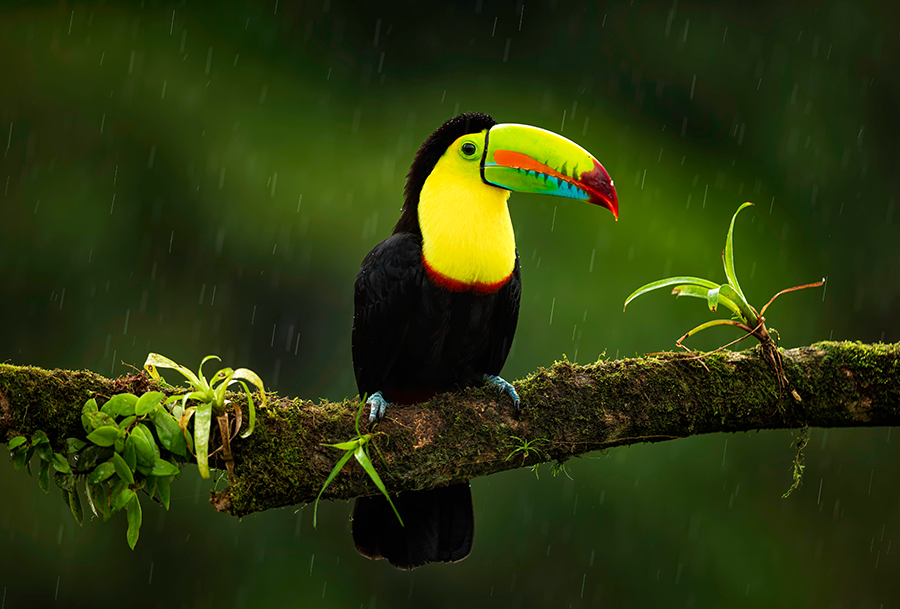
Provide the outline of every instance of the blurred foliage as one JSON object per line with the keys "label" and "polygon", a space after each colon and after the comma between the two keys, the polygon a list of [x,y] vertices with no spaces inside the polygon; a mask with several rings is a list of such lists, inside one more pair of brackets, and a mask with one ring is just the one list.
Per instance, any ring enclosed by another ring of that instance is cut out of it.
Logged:
{"label": "blurred foliage", "polygon": [[[618,224],[589,206],[516,193],[510,200],[525,285],[519,330],[503,376],[514,379],[564,356],[582,362],[672,348],[676,330],[703,321],[702,308],[641,301],[623,317],[621,303],[634,286],[678,272],[716,280],[722,226],[742,200],[758,202],[734,231],[749,255],[736,261],[750,301],[824,275],[828,289],[802,292],[775,305],[785,347],[826,339],[900,340],[900,262],[897,200],[900,79],[896,4],[883,2],[745,3],[442,2],[438,3],[222,2],[207,5],[145,0],[94,4],[4,3],[0,9],[0,190],[1,357],[12,362],[122,374],[154,350],[188,362],[212,351],[257,372],[283,394],[338,399],[355,394],[349,346],[353,280],[359,263],[399,217],[405,171],[422,140],[449,115],[474,110],[560,132],[598,156],[615,180],[621,206]],[[321,606],[494,603],[522,606],[893,606],[898,596],[898,442],[892,430],[810,430],[804,486],[784,501],[792,454],[790,432],[703,438],[612,451],[606,458],[569,463],[573,480],[517,472],[473,481],[478,536],[472,556],[463,563],[400,573],[356,556],[350,540],[347,505],[323,505],[315,532],[306,513],[273,512],[239,522],[209,511],[205,483],[189,468],[181,485],[192,489],[173,512],[147,508],[141,545],[131,554],[117,532],[86,522],[83,529],[1,460],[0,574],[9,605],[112,604],[126,589],[137,606],[250,606],[314,602]],[[181,571],[185,554],[216,569]],[[718,336],[698,336],[694,348],[718,347]],[[101,589],[92,583],[98,570],[117,574]]]}

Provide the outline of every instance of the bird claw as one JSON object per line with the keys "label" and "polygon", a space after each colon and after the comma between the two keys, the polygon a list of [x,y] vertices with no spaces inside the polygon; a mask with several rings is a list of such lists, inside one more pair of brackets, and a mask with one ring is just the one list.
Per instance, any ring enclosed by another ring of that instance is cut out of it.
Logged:
{"label": "bird claw", "polygon": [[381,420],[384,416],[386,409],[390,404],[383,398],[381,391],[377,391],[368,398],[365,404],[370,407],[369,423],[372,424],[377,420]]}
{"label": "bird claw", "polygon": [[497,388],[500,393],[507,395],[511,398],[516,412],[519,412],[520,408],[520,399],[513,385],[502,378],[498,376],[485,374],[483,378],[486,383]]}

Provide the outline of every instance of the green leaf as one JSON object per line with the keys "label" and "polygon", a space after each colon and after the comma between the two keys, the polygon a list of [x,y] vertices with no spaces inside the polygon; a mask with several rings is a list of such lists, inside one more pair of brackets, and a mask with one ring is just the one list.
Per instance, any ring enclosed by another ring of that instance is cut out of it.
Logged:
{"label": "green leaf", "polygon": [[133,551],[139,537],[139,530],[142,523],[142,512],[138,496],[132,492],[132,498],[126,503],[128,525],[127,536],[127,542]]}
{"label": "green leaf", "polygon": [[707,293],[707,302],[708,306],[711,311],[716,311],[718,305],[719,295],[720,288],[718,286],[715,288],[709,289]]}
{"label": "green leaf", "polygon": [[204,357],[201,362],[198,370],[200,379],[201,379],[205,387],[210,386],[207,382],[205,377],[202,372],[203,365],[208,361],[212,359],[220,361],[222,360],[216,355],[209,355]]}
{"label": "green leaf", "polygon": [[156,491],[158,483],[159,478],[148,474],[147,477],[147,487],[146,491],[151,500],[152,500]]}
{"label": "green leaf", "polygon": [[746,301],[737,279],[734,267],[733,252],[733,233],[735,221],[738,214],[745,208],[753,205],[754,203],[746,202],[740,206],[732,217],[730,226],[727,234],[725,248],[723,255],[723,259],[726,277],[731,285],[740,296],[742,300]]}
{"label": "green leaf", "polygon": [[95,412],[82,415],[82,420],[85,430],[88,434],[101,427],[114,427],[118,428],[118,425],[113,417],[106,413],[102,412]]}
{"label": "green leaf", "polygon": [[10,440],[8,444],[8,449],[11,451],[24,444],[27,440],[26,436],[18,436]]}
{"label": "green leaf", "polygon": [[154,451],[151,444],[155,445],[155,441],[149,431],[141,424],[134,428],[129,435],[129,439],[136,450],[137,462],[146,467],[152,467],[155,457]]}
{"label": "green leaf", "polygon": [[67,438],[66,442],[67,446],[67,453],[70,454],[76,453],[83,449],[87,444],[87,443],[77,438]]}
{"label": "green leaf", "polygon": [[687,276],[680,276],[676,277],[671,277],[646,284],[636,290],[626,299],[623,309],[634,299],[648,292],[670,286],[681,284],[685,284],[694,285],[708,289],[717,288],[718,284],[708,280],[700,278]]}
{"label": "green leaf", "polygon": [[212,404],[208,402],[203,402],[196,407],[194,427],[194,437],[198,468],[202,477],[208,479],[210,475],[208,463],[208,447],[211,421],[212,419]]}
{"label": "green leaf", "polygon": [[97,465],[87,477],[87,482],[90,484],[98,484],[108,479],[116,471],[115,467],[111,461],[107,461]]}
{"label": "green leaf", "polygon": [[[249,382],[259,389],[261,398],[260,407],[267,408],[267,397],[262,380],[256,373],[251,370],[244,368],[240,368],[234,372],[231,378],[228,382],[229,385],[235,382],[245,381]],[[249,437],[252,433],[255,427],[255,406],[252,395],[243,382],[240,382],[248,398],[248,429],[240,436],[243,438]]]}
{"label": "green leaf", "polygon": [[89,471],[95,468],[97,464],[111,459],[113,450],[110,448],[104,448],[90,444],[80,453],[77,466],[80,471]]}
{"label": "green leaf", "polygon": [[96,400],[93,398],[89,398],[86,402],[81,413],[86,414],[94,413],[98,412],[98,408]]}
{"label": "green leaf", "polygon": [[43,461],[51,461],[53,453],[52,448],[49,444],[40,444],[32,447],[38,455]]}
{"label": "green leaf", "polygon": [[99,446],[104,447],[112,446],[115,442],[119,435],[119,431],[118,427],[110,426],[104,426],[96,429],[87,436],[88,440]]}
{"label": "green leaf", "polygon": [[341,450],[354,450],[361,445],[362,440],[361,438],[358,438],[337,444],[322,444],[323,446],[332,447]]}
{"label": "green leaf", "polygon": [[98,490],[96,486],[86,482],[85,485],[85,494],[88,504],[95,517],[100,515],[94,501],[93,495],[96,490]]}
{"label": "green leaf", "polygon": [[36,447],[42,444],[49,444],[50,442],[45,432],[38,430],[33,433],[31,442],[32,446]]}
{"label": "green leaf", "polygon": [[723,325],[728,325],[737,326],[741,328],[745,327],[744,325],[734,321],[726,319],[715,319],[717,320],[712,320],[699,325],[691,330],[681,337],[678,342],[682,341],[691,336],[693,336],[702,331],[711,327]]}
{"label": "green leaf", "polygon": [[138,400],[135,409],[135,415],[142,416],[150,412],[165,398],[164,394],[155,391],[151,391],[143,394]]}
{"label": "green leaf", "polygon": [[383,494],[391,506],[401,525],[405,526],[384,485],[374,468],[368,456],[365,452],[361,444],[354,452],[354,456],[378,488]]}
{"label": "green leaf", "polygon": [[156,459],[153,465],[150,475],[160,477],[174,476],[179,474],[180,472],[178,467],[170,462],[162,459]]}
{"label": "green leaf", "polygon": [[338,461],[326,480],[319,492],[315,501],[314,508],[314,519],[313,521],[314,529],[317,525],[317,508],[320,497],[324,491],[337,475],[353,454],[353,450],[347,450],[344,454]]}
{"label": "green leaf", "polygon": [[728,284],[723,284],[720,288],[720,293],[734,302],[739,310],[738,314],[744,323],[752,328],[759,324],[757,311],[748,303],[744,297],[735,290]]}
{"label": "green leaf", "polygon": [[84,515],[79,493],[74,487],[73,490],[68,492],[68,503],[74,517],[79,526],[83,526]]}
{"label": "green leaf", "polygon": [[126,437],[125,444],[125,449],[123,455],[124,460],[129,470],[134,471],[137,465],[137,458],[135,446],[135,434],[131,433]]}
{"label": "green leaf", "polygon": [[121,431],[129,430],[128,429],[134,422],[138,418],[134,415],[132,415],[127,417],[117,424]]}
{"label": "green leaf", "polygon": [[138,400],[137,396],[129,393],[113,395],[100,409],[103,412],[112,416],[130,416],[135,414],[135,406]]}
{"label": "green leaf", "polygon": [[128,466],[124,458],[118,453],[113,453],[113,464],[116,472],[121,479],[132,485],[134,484],[133,471]]}
{"label": "green leaf", "polygon": [[75,476],[71,473],[66,474],[58,472],[54,474],[54,482],[57,487],[65,491],[70,491],[74,490],[75,484]]}
{"label": "green leaf", "polygon": [[31,448],[27,445],[23,445],[18,448],[14,455],[13,459],[14,469],[17,471],[21,469],[25,464]]}
{"label": "green leaf", "polygon": [[[671,293],[677,297],[688,296],[707,300],[709,289],[694,285],[681,285],[674,288]],[[737,316],[742,315],[737,305],[732,301],[723,295],[720,288],[718,300],[718,304],[726,306],[730,310]]]}
{"label": "green leaf", "polygon": [[161,355],[154,353],[150,353],[144,365],[145,370],[150,366],[174,369],[182,374],[196,390],[204,389],[203,385],[195,374],[190,370]]}
{"label": "green leaf", "polygon": [[160,500],[167,511],[169,510],[170,502],[170,477],[160,477],[158,481],[158,489]]}
{"label": "green leaf", "polygon": [[38,476],[38,480],[40,488],[46,493],[49,493],[49,479],[50,463],[47,461],[42,461]]}
{"label": "green leaf", "polygon": [[120,454],[124,453],[124,448],[125,432],[124,430],[120,430],[118,435],[114,443],[114,448],[116,452]]}
{"label": "green leaf", "polygon": [[65,456],[54,452],[52,455],[52,464],[54,468],[57,471],[64,474],[68,474],[72,471],[70,466]]}
{"label": "green leaf", "polygon": [[135,495],[134,491],[123,483],[122,486],[115,485],[110,501],[112,514],[122,509]]}

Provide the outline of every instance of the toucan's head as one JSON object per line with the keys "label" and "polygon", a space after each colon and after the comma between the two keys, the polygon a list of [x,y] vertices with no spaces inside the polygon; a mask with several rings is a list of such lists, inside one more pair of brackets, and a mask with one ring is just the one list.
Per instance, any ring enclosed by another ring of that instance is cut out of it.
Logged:
{"label": "toucan's head", "polygon": [[[514,124],[497,124],[491,116],[483,113],[466,113],[446,121],[426,140],[417,154],[409,172],[405,192],[404,216],[411,222],[415,219],[420,194],[431,172],[438,171],[460,183],[477,181],[482,185],[512,191],[544,194],[581,200],[605,207],[618,217],[618,202],[612,179],[600,163],[582,147],[559,135],[533,126]],[[409,229],[402,220],[396,230]]]}

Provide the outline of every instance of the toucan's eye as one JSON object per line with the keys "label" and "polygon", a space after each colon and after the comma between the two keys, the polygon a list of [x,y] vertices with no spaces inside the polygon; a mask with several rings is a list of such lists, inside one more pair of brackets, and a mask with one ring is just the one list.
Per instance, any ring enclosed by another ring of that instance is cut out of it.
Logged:
{"label": "toucan's eye", "polygon": [[476,147],[473,143],[469,142],[465,142],[461,147],[461,151],[464,156],[469,157],[473,156],[476,152]]}

